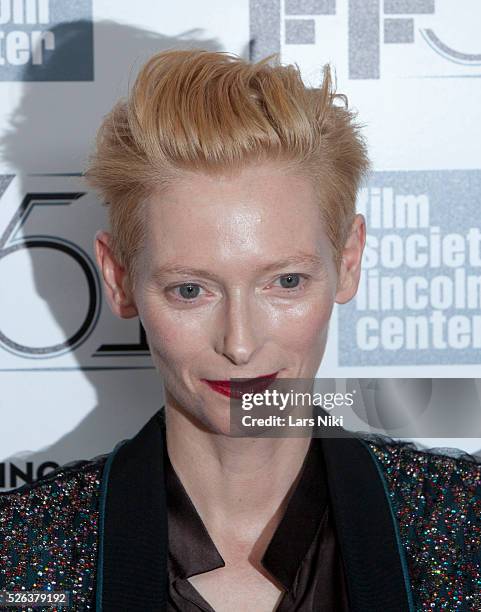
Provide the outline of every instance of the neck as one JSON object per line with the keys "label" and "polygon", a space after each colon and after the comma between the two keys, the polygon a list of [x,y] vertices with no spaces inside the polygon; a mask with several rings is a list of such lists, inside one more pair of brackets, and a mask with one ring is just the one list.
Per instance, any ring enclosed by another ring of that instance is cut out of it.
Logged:
{"label": "neck", "polygon": [[176,407],[166,403],[166,433],[167,449],[171,463],[208,530],[213,540],[229,542],[234,532],[239,539],[252,545],[262,537],[268,542],[280,521],[292,490],[300,477],[300,471],[308,450],[311,439],[307,437],[293,438],[260,438],[232,437],[213,432],[197,424]]}

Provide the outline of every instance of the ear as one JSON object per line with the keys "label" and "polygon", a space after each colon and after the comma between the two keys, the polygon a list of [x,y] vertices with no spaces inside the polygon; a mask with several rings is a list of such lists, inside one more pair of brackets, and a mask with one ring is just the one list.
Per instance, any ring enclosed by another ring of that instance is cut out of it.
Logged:
{"label": "ear", "polygon": [[114,314],[121,318],[132,318],[139,315],[129,288],[130,284],[125,268],[120,265],[114,257],[110,247],[110,234],[104,231],[99,230],[95,236],[94,248],[98,266],[102,273],[104,290],[111,309]]}
{"label": "ear", "polygon": [[356,214],[350,232],[343,249],[338,279],[335,301],[341,304],[345,303],[352,299],[357,292],[361,271],[362,256],[365,244],[366,236],[366,229],[365,220],[362,214]]}

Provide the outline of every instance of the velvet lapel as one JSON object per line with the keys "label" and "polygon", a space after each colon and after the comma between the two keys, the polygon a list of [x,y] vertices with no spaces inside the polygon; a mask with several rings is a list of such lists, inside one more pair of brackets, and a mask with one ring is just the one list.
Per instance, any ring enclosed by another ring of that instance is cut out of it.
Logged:
{"label": "velvet lapel", "polygon": [[104,471],[100,503],[101,515],[100,519],[99,558],[97,573],[97,612],[125,612],[135,610],[146,612],[161,612],[166,610],[167,580],[167,558],[168,546],[163,464],[163,440],[159,410],[132,439],[121,441],[112,452]]}
{"label": "velvet lapel", "polygon": [[328,478],[329,495],[333,510],[334,521],[345,569],[351,612],[414,612],[403,548],[399,543],[397,527],[388,498],[382,475],[375,458],[364,441],[353,436],[340,438],[323,438],[322,445]]}

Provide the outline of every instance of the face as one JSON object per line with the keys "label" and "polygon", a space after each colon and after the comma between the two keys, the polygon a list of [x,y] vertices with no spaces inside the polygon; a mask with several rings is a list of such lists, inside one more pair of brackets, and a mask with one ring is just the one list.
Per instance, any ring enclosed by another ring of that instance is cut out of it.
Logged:
{"label": "face", "polygon": [[166,192],[153,194],[146,205],[146,243],[139,260],[135,295],[123,295],[122,272],[107,252],[108,233],[97,234],[96,247],[98,261],[102,268],[111,307],[121,317],[139,316],[145,329],[153,361],[163,379],[167,404],[179,408],[207,430],[223,433],[229,433],[229,398],[213,389],[205,380],[228,380],[232,377],[252,378],[277,372],[277,378],[311,378],[315,376],[323,356],[334,302],[347,302],[357,289],[365,231],[364,219],[358,214],[345,249],[339,275],[336,270],[332,247],[326,235],[312,184],[306,177],[289,174],[273,163],[246,168],[233,177],[189,173]]}

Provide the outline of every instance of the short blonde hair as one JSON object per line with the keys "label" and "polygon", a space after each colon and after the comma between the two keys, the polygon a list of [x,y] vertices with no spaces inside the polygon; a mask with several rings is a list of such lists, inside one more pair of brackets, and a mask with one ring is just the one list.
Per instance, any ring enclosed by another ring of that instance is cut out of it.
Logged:
{"label": "short blonde hair", "polygon": [[253,64],[231,53],[220,51],[170,49],[154,54],[141,69],[127,99],[121,99],[104,118],[97,135],[95,149],[84,174],[91,186],[99,191],[104,205],[108,207],[112,252],[119,263],[127,270],[129,279],[134,287],[136,272],[136,257],[143,244],[144,226],[141,206],[153,191],[167,187],[184,171],[227,172],[239,170],[251,162],[272,161],[286,164],[286,168],[312,178],[337,266],[355,213],[355,203],[360,182],[370,169],[366,143],[355,120],[357,114],[349,109],[346,96],[333,91],[330,65],[323,65],[323,82],[319,88],[305,87],[297,65],[270,65],[270,60],[279,54],[273,54]]}

